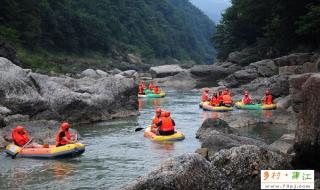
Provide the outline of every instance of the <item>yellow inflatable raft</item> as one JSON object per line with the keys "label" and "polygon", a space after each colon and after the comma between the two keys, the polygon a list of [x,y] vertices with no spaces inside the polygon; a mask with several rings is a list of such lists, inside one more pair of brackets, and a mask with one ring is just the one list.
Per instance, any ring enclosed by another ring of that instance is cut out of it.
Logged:
{"label": "yellow inflatable raft", "polygon": [[144,136],[150,138],[151,140],[160,142],[161,141],[180,141],[185,139],[185,138],[184,134],[178,131],[175,134],[167,136],[156,135],[155,133],[151,132],[151,128],[150,126],[145,129]]}

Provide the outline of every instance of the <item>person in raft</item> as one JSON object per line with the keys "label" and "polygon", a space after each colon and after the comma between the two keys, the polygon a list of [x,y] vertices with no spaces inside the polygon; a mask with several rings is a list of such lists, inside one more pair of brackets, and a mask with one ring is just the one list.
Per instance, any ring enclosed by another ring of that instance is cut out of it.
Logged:
{"label": "person in raft", "polygon": [[220,104],[218,98],[218,94],[215,92],[214,92],[211,99],[210,104],[212,106],[219,106]]}
{"label": "person in raft", "polygon": [[204,102],[209,101],[209,90],[210,89],[206,88],[203,93],[201,97],[201,101]]}
{"label": "person in raft", "polygon": [[60,129],[56,135],[56,145],[57,147],[62,146],[69,144],[73,144],[77,142],[73,140],[72,141],[72,136],[70,132],[69,133],[70,124],[66,122],[64,122],[60,125]]}
{"label": "person in raft", "polygon": [[151,132],[155,133],[156,134],[157,134],[158,128],[157,124],[161,121],[161,116],[162,110],[159,108],[156,109],[156,114],[152,120]]}
{"label": "person in raft", "polygon": [[270,90],[266,90],[265,95],[263,99],[263,104],[268,105],[274,104],[273,103],[273,98],[270,92]]}
{"label": "person in raft", "polygon": [[223,93],[220,89],[220,91],[218,91],[218,96],[219,106],[222,106],[223,104]]}
{"label": "person in raft", "polygon": [[158,128],[158,134],[163,136],[167,136],[172,135],[175,133],[175,123],[173,119],[172,119],[170,115],[172,114],[169,112],[165,112],[163,117],[161,119],[157,124]]}
{"label": "person in raft", "polygon": [[30,140],[28,132],[22,126],[18,126],[13,129],[11,134],[12,136],[12,141],[18,146],[22,147],[24,146],[30,148],[38,148],[43,147],[42,145],[35,143],[31,143],[27,145],[26,145]]}
{"label": "person in raft", "polygon": [[142,95],[145,94],[144,91],[144,89],[142,85],[140,84],[139,83],[138,90],[138,94]]}
{"label": "person in raft", "polygon": [[160,90],[158,86],[154,86],[153,90],[154,94],[160,94]]}
{"label": "person in raft", "polygon": [[153,90],[155,86],[154,86],[153,82],[150,82],[149,87],[148,86],[149,90]]}
{"label": "person in raft", "polygon": [[231,96],[229,91],[228,90],[227,88],[223,93],[224,93],[222,97],[223,106],[230,107],[234,106],[233,105],[232,97]]}
{"label": "person in raft", "polygon": [[246,91],[244,92],[244,96],[242,100],[242,103],[246,105],[251,104],[253,104],[252,100],[249,95],[249,93],[250,92]]}

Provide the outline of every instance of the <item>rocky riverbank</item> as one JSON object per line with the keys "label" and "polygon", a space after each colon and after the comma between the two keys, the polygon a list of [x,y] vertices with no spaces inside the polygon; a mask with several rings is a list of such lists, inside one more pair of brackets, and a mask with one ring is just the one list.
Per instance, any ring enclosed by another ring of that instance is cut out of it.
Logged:
{"label": "rocky riverbank", "polygon": [[[127,190],[144,189],[260,189],[260,169],[286,169],[301,168],[320,169],[317,159],[320,154],[320,145],[318,140],[320,123],[319,115],[320,98],[319,100],[320,78],[320,55],[311,53],[297,53],[271,60],[263,60],[240,67],[240,58],[245,60],[239,51],[231,54],[226,62],[210,66],[196,66],[187,70],[177,69],[177,72],[172,71],[173,66],[168,73],[175,73],[171,76],[165,75],[162,66],[161,75],[155,74],[157,69],[153,68],[153,76],[158,84],[166,86],[189,88],[193,88],[206,81],[209,86],[213,86],[212,91],[228,87],[238,99],[244,90],[249,90],[256,99],[261,99],[265,90],[269,88],[276,99],[278,110],[268,113],[263,119],[248,117],[246,112],[241,112],[235,117],[224,117],[223,120],[218,117],[206,119],[195,136],[201,141],[201,148],[197,150],[197,154],[187,154],[167,160],[162,165],[151,172],[139,178],[123,188]],[[271,144],[254,139],[241,136],[238,129],[260,123],[270,123],[274,125],[283,125],[291,132],[282,136]],[[316,178],[316,188],[320,188],[319,182]]]}
{"label": "rocky riverbank", "polygon": [[[94,71],[98,74],[93,77],[85,72],[77,78],[60,75],[61,76],[49,76],[35,73],[30,70],[23,69],[5,58],[0,58],[0,133],[7,133],[13,125],[21,123],[26,125],[27,129],[34,132],[33,136],[47,136],[39,131],[41,127],[57,131],[59,124],[55,121],[68,121],[73,123],[86,123],[107,120],[114,118],[133,116],[138,114],[137,87],[133,79],[125,76],[126,73],[114,75],[104,74],[104,71]],[[3,144],[1,137],[0,144]]]}

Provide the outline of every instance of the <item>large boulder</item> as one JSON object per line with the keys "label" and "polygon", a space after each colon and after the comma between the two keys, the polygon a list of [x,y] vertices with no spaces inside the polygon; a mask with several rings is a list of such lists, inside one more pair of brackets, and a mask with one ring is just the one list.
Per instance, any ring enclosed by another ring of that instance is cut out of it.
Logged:
{"label": "large boulder", "polygon": [[253,68],[256,69],[259,75],[259,76],[264,77],[270,77],[278,74],[278,69],[275,64],[273,60],[266,59],[268,60],[257,61],[259,62],[251,63],[249,66],[249,68]]}
{"label": "large boulder", "polygon": [[88,69],[84,70],[81,74],[82,77],[87,77],[95,79],[99,78],[100,76],[95,70],[91,69]]}
{"label": "large boulder", "polygon": [[121,117],[131,115],[136,113],[137,107],[136,87],[132,79],[110,77],[102,78],[97,80],[90,78],[73,79],[68,77],[64,78],[54,77],[32,73],[30,76],[39,89],[43,97],[45,98],[49,105],[49,109],[48,109],[34,117],[36,119],[44,118],[48,119],[67,120],[81,122],[90,122],[110,119],[113,117]]}
{"label": "large boulder", "polygon": [[192,76],[190,72],[185,71],[176,75],[162,78],[157,78],[153,80],[155,84],[162,87],[167,87],[182,90],[192,89],[196,87],[197,83],[197,80]]}
{"label": "large boulder", "polygon": [[166,160],[161,166],[148,174],[139,178],[122,189],[123,190],[140,190],[144,189],[161,190],[183,190],[190,189],[194,190],[213,189],[231,189],[231,187],[225,176],[223,176],[219,170],[212,168],[209,162],[199,155],[197,154],[186,154],[184,155]]}
{"label": "large boulder", "polygon": [[240,51],[231,52],[228,56],[227,61],[230,62],[234,63],[238,65],[247,65],[254,62],[259,60],[260,59],[258,55],[257,57],[257,53],[255,49],[250,48],[246,48]]}
{"label": "large boulder", "polygon": [[289,54],[291,55],[281,57],[274,59],[275,65],[279,67],[287,66],[291,66],[302,65],[307,62],[310,62],[312,57],[312,54],[308,53],[295,53],[293,54]]}
{"label": "large boulder", "polygon": [[0,39],[0,57],[4,57],[8,59],[14,63],[15,64],[21,66],[21,62],[19,60],[16,55],[16,51],[15,48],[6,42]]}
{"label": "large boulder", "polygon": [[291,105],[291,99],[292,99],[291,95],[288,95],[288,96],[281,98],[276,102],[278,110],[279,109],[284,109],[284,110],[288,109]]}
{"label": "large boulder", "polygon": [[190,72],[194,75],[199,77],[210,78],[213,80],[216,80],[221,79],[225,77],[229,74],[227,69],[223,67],[214,65],[194,65],[190,70]]}
{"label": "large boulder", "polygon": [[290,84],[292,84],[292,93],[298,93],[298,95],[292,94],[293,99],[293,104],[299,103],[299,109],[295,109],[298,113],[298,126],[296,132],[295,144],[296,160],[298,163],[306,165],[312,168],[319,168],[320,164],[318,161],[320,154],[320,141],[319,137],[320,133],[319,129],[320,127],[320,118],[319,120],[320,112],[320,95],[320,74],[310,74],[308,75],[300,75],[295,77],[291,79]]}
{"label": "large boulder", "polygon": [[182,69],[179,65],[161,65],[163,66],[151,67],[150,70],[151,74],[153,78],[159,78],[171,76],[175,75],[186,70]]}
{"label": "large boulder", "polygon": [[259,77],[257,70],[253,68],[249,68],[241,70],[240,70],[230,75],[224,79],[224,85],[228,87],[236,87],[243,84],[246,84],[252,81],[257,78]]}
{"label": "large boulder", "polygon": [[279,75],[289,75],[300,74],[304,73],[304,69],[302,65],[296,65],[294,66],[284,66],[279,68]]}
{"label": "large boulder", "polygon": [[288,158],[278,153],[274,152],[252,145],[243,145],[245,146],[235,147],[230,149],[218,151],[211,159],[212,164],[216,169],[220,171],[224,174],[232,187],[232,189],[260,189],[260,171],[269,169],[280,170],[284,170],[293,169]]}
{"label": "large boulder", "polygon": [[29,78],[25,70],[13,64],[12,62],[5,58],[0,58],[0,104],[11,110],[12,114],[21,113],[27,113],[33,115],[44,110],[48,108],[46,101],[40,96],[38,87],[34,83],[34,81]]}

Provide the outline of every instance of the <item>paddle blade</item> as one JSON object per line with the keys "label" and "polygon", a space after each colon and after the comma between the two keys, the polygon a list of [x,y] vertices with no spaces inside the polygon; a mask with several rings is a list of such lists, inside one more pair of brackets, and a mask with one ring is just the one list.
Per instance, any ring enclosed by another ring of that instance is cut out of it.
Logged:
{"label": "paddle blade", "polygon": [[136,132],[143,130],[145,128],[136,128],[135,131]]}

